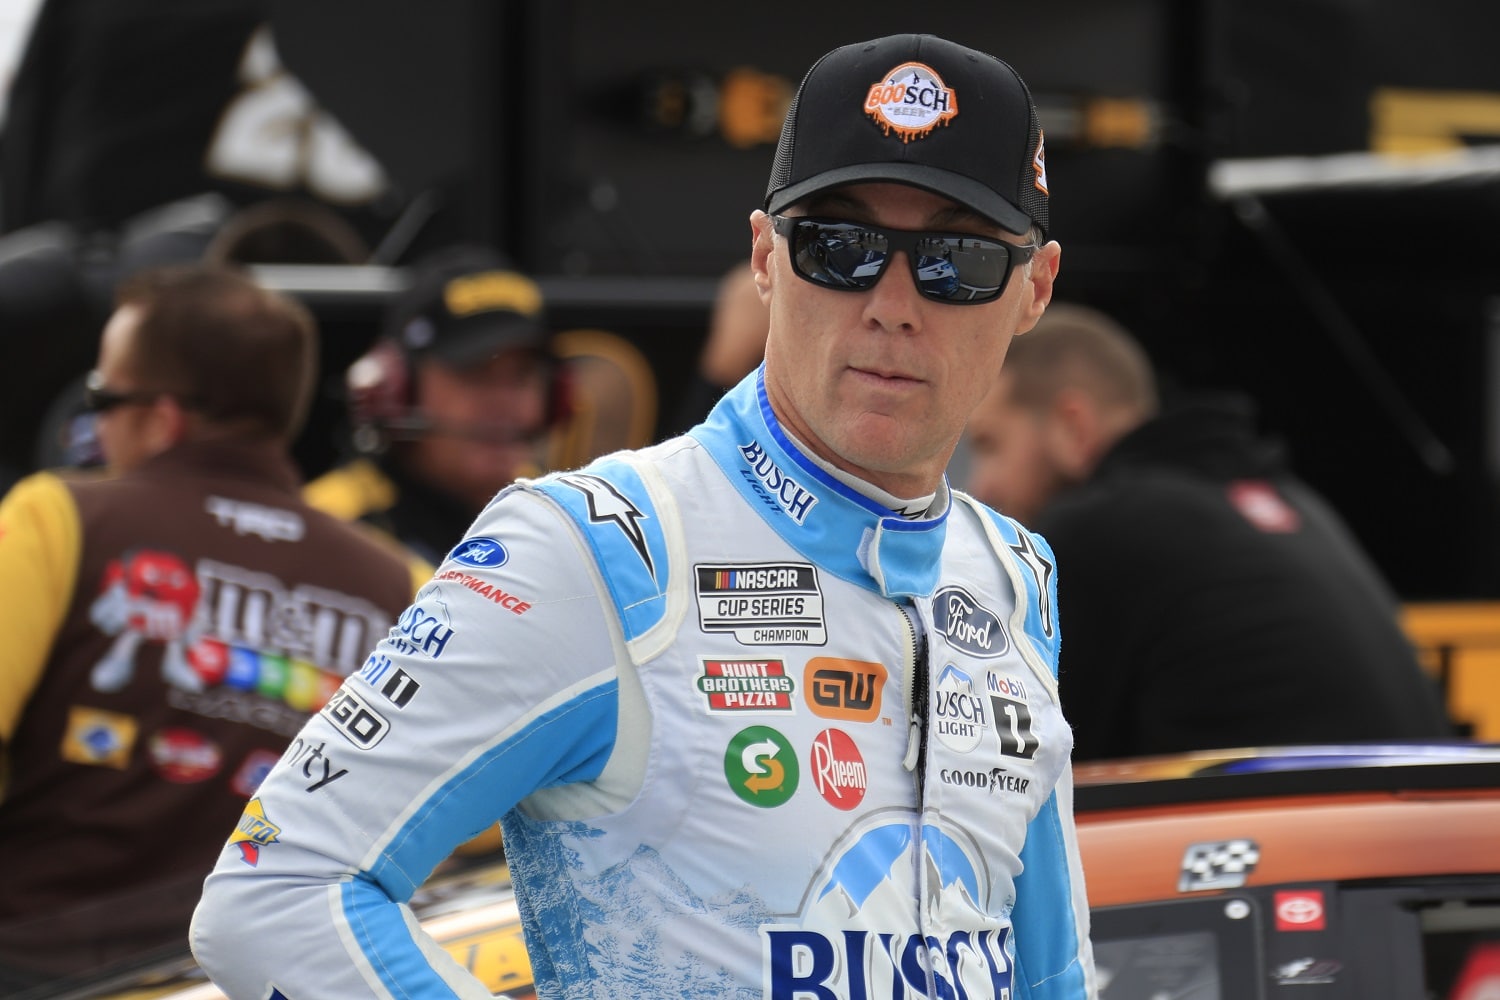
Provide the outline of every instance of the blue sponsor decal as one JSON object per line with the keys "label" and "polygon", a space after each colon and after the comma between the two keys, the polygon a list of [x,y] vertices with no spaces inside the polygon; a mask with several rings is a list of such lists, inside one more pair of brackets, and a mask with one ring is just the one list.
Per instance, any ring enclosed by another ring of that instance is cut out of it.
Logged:
{"label": "blue sponsor decal", "polygon": [[463,565],[482,569],[499,567],[507,562],[509,557],[506,548],[498,540],[487,537],[464,538],[450,553],[448,558]]}
{"label": "blue sponsor decal", "polygon": [[961,587],[951,586],[940,589],[933,599],[934,626],[951,646],[978,657],[998,657],[1007,652],[1010,645],[1008,635],[998,615],[980,604],[971,594]]}

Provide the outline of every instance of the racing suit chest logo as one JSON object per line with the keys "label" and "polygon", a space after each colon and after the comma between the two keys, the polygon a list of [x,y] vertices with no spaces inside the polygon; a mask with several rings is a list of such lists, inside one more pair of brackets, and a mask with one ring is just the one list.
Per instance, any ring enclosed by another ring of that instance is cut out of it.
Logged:
{"label": "racing suit chest logo", "polygon": [[1003,623],[997,614],[982,605],[965,588],[950,586],[939,590],[933,599],[934,628],[951,646],[976,657],[991,658],[1004,655],[1010,649],[1010,641]]}
{"label": "racing suit chest logo", "polygon": [[818,500],[816,496],[800,484],[797,480],[786,474],[770,456],[759,442],[752,441],[739,447],[740,454],[749,468],[743,472],[749,482],[752,476],[756,482],[752,483],[757,492],[773,501],[777,507],[799,525],[803,524]]}

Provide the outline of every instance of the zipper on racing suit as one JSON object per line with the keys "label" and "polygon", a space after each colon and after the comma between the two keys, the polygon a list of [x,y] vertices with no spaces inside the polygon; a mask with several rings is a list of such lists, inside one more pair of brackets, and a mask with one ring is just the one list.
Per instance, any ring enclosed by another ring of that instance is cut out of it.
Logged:
{"label": "zipper on racing suit", "polygon": [[928,703],[928,672],[926,668],[925,637],[918,628],[912,612],[904,603],[896,606],[902,616],[908,638],[907,657],[903,667],[903,688],[908,694],[909,729],[907,751],[902,765],[908,770],[914,772],[917,784],[919,813],[924,794]]}

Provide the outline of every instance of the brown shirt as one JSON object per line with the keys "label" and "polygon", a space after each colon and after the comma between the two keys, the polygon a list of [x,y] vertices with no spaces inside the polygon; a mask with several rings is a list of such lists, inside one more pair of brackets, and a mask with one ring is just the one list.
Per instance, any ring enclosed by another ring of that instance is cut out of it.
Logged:
{"label": "brown shirt", "polygon": [[[50,643],[18,641],[11,650],[46,649],[41,661],[15,664],[8,695],[0,691],[0,728],[9,770],[0,812],[0,965],[68,973],[156,946],[184,950],[187,925],[203,881],[261,777],[348,674],[354,672],[410,601],[411,577],[402,560],[353,528],[302,503],[294,469],[278,451],[215,444],[180,446],[118,479],[77,479],[61,489],[16,488],[13,496],[38,498],[29,511],[19,500],[0,509],[0,605],[30,609],[18,629],[54,628]],[[39,560],[31,577],[16,568],[29,554],[67,552],[71,535],[77,555],[70,592],[59,595],[55,618],[24,588],[70,576]],[[302,748],[311,782],[339,780],[320,747]],[[60,548],[37,536],[51,533],[64,539]],[[6,696],[20,709],[6,719]]]}

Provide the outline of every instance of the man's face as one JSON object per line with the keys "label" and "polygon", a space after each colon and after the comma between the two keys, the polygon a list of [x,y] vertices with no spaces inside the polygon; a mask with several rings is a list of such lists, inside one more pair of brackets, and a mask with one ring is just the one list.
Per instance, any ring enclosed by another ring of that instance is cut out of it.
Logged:
{"label": "man's face", "polygon": [[1068,483],[1068,477],[1054,454],[1055,433],[1049,414],[1017,405],[1011,399],[1012,376],[1002,373],[969,422],[970,478],[968,489],[975,497],[1030,527],[1049,500]]}
{"label": "man's face", "polygon": [[[935,489],[972,410],[996,379],[1012,336],[1032,327],[1048,294],[1056,263],[1055,243],[1032,261],[1042,278],[1033,285],[1022,267],[1015,268],[1000,299],[980,305],[957,305],[925,299],[917,290],[905,252],[898,254],[874,288],[857,293],[816,286],[794,274],[784,239],[773,235],[768,216],[755,212],[754,270],[771,309],[771,329],[766,348],[766,389],[779,418],[793,435],[826,460],[900,497],[918,497]],[[791,211],[901,229],[968,233],[1025,242],[944,198],[906,185],[874,183],[848,186]]]}
{"label": "man's face", "polygon": [[[171,444],[163,437],[164,431],[155,402],[143,400],[123,404],[95,415],[95,425],[100,447],[109,469],[116,473],[130,471]],[[106,388],[114,392],[127,393],[154,388],[136,376],[133,363],[134,346],[142,316],[138,306],[128,305],[116,310],[109,319],[102,334],[96,367]]]}
{"label": "man's face", "polygon": [[477,512],[502,488],[520,476],[538,473],[545,442],[550,373],[545,359],[528,349],[513,349],[474,365],[456,369],[432,358],[419,363],[416,375],[417,406],[432,425],[420,439],[409,444],[404,456],[411,471],[433,488],[448,493]]}

